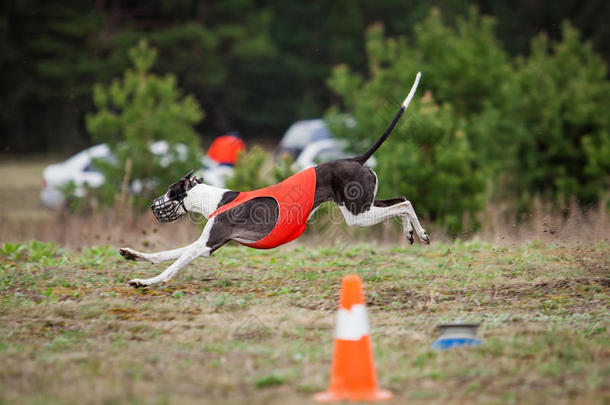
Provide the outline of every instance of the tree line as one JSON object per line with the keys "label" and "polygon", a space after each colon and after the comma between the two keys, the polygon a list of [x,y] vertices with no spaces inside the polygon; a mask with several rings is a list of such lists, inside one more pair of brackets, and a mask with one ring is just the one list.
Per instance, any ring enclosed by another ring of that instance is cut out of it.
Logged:
{"label": "tree line", "polygon": [[[438,8],[444,23],[455,27],[460,17],[469,14],[470,1],[338,0],[334,1],[226,0],[212,1],[174,0],[170,2],[110,0],[53,2],[38,0],[10,0],[3,3],[0,24],[1,67],[0,124],[3,152],[73,151],[93,142],[86,128],[85,116],[95,110],[92,88],[95,83],[108,85],[130,65],[128,50],[144,38],[159,51],[153,70],[156,74],[174,73],[180,87],[197,99],[207,116],[195,127],[200,136],[209,137],[231,130],[239,130],[244,137],[280,136],[291,122],[298,119],[322,116],[330,106],[344,106],[345,96],[326,84],[334,66],[344,64],[357,73],[368,75],[371,56],[367,43],[367,28],[380,23],[389,37],[416,38],[415,26],[429,15],[431,6]],[[494,34],[506,55],[530,54],[530,38],[545,30],[552,40],[561,38],[561,21],[568,18],[608,61],[610,53],[609,3],[602,1],[579,2],[571,0],[548,2],[539,1],[509,2],[491,0],[476,2],[481,12],[495,16],[497,24]],[[468,103],[454,108],[473,107]]]}

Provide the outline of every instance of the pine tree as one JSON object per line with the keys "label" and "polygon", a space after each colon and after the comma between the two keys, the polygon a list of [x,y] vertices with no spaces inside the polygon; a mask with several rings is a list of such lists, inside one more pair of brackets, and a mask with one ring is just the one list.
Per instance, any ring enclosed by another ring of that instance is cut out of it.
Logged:
{"label": "pine tree", "polygon": [[[99,84],[94,87],[94,102],[98,111],[87,116],[87,128],[97,142],[107,142],[117,161],[101,161],[97,163],[106,177],[106,182],[99,192],[103,202],[112,203],[116,190],[120,190],[125,176],[142,181],[143,190],[139,193],[139,200],[144,204],[149,203],[150,198],[164,193],[169,185],[190,170],[201,167],[201,157],[198,136],[192,127],[204,117],[203,112],[194,97],[190,95],[183,97],[177,86],[176,78],[172,75],[158,76],[150,72],[157,55],[156,49],[149,47],[144,39],[128,53],[133,66],[126,71],[121,79],[115,79],[111,85],[106,87]],[[151,144],[156,141],[166,141],[169,145],[169,152],[160,154],[152,153]],[[126,167],[130,168],[126,174]]]}

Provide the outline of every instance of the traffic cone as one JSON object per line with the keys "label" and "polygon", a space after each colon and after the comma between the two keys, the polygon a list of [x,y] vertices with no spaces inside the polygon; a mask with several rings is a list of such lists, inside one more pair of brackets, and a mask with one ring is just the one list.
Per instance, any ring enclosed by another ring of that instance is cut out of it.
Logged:
{"label": "traffic cone", "polygon": [[343,279],[338,315],[334,350],[329,387],[327,391],[315,394],[314,399],[320,402],[330,402],[344,400],[362,400],[373,401],[391,399],[392,393],[388,391],[378,389],[369,328],[361,279],[356,275],[346,275]]}

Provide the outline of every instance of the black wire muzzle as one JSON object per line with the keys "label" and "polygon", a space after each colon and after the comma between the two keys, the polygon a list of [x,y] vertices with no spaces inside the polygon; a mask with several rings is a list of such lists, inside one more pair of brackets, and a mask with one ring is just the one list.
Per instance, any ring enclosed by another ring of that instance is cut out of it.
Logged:
{"label": "black wire muzzle", "polygon": [[165,195],[160,196],[154,200],[150,207],[154,215],[158,221],[166,223],[174,221],[184,214],[182,213],[178,213],[178,210],[181,206],[184,210],[186,214],[187,211],[184,205],[184,199],[187,195],[186,191],[180,195],[169,200],[165,201]]}

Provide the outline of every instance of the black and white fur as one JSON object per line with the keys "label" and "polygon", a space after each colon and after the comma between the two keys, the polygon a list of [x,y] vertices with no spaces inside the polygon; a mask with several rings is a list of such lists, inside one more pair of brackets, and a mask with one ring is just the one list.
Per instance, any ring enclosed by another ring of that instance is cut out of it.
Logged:
{"label": "black and white fur", "polygon": [[[316,185],[312,214],[323,202],[332,201],[338,205],[348,225],[353,226],[371,226],[396,215],[402,219],[405,237],[413,244],[413,230],[423,242],[429,243],[429,236],[421,225],[411,203],[404,197],[381,200],[375,199],[378,183],[377,175],[364,164],[388,137],[402,114],[407,108],[416,90],[420,77],[418,72],[414,85],[393,120],[376,143],[366,152],[360,156],[323,163],[316,167]],[[186,247],[154,253],[142,253],[129,248],[119,248],[119,253],[127,259],[147,261],[154,263],[176,260],[167,269],[157,276],[146,279],[132,279],[128,284],[134,287],[147,286],[167,282],[181,269],[199,256],[207,257],[230,240],[241,242],[252,242],[260,240],[273,229],[279,214],[278,204],[273,198],[261,197],[252,200],[209,219],[199,239]],[[186,193],[179,213],[196,212],[207,218],[218,208],[236,198],[239,192],[213,187],[191,178],[190,174],[170,186],[164,197],[166,202]],[[254,211],[262,208],[266,209],[268,221],[256,221],[252,219]]]}

